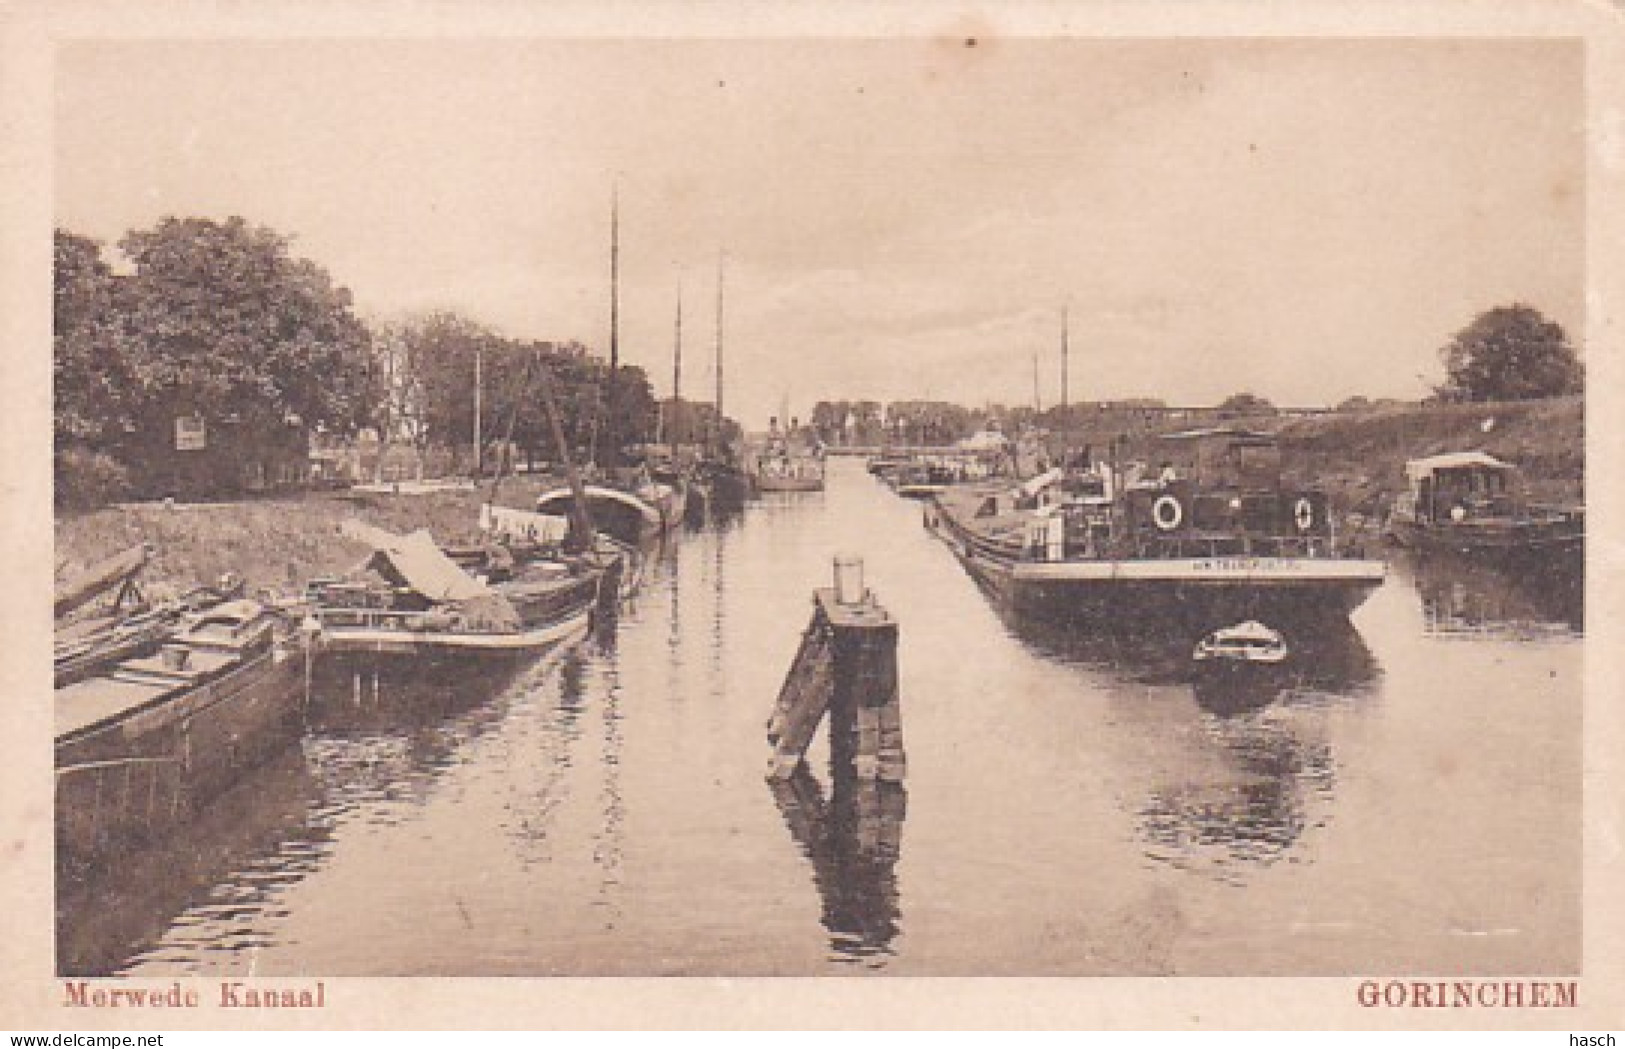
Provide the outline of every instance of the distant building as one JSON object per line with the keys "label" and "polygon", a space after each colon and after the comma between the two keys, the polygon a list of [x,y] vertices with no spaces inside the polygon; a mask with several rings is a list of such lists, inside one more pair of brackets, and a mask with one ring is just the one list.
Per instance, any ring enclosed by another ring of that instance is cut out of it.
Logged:
{"label": "distant building", "polygon": [[218,419],[184,408],[156,416],[130,434],[122,457],[129,470],[132,487],[137,495],[189,499],[219,498],[301,485],[310,480],[310,429],[295,421],[248,421],[232,414]]}

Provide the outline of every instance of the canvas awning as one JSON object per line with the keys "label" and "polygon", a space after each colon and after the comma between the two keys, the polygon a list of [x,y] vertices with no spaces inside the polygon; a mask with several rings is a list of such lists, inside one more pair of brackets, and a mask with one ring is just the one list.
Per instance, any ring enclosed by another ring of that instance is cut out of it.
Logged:
{"label": "canvas awning", "polygon": [[491,596],[491,592],[485,585],[468,574],[445,554],[425,529],[403,536],[352,519],[341,526],[345,535],[369,545],[375,550],[368,566],[400,581],[428,599],[437,602],[461,602]]}
{"label": "canvas awning", "polygon": [[1474,451],[1442,454],[1415,460],[1408,461],[1405,468],[1407,477],[1411,480],[1420,480],[1442,470],[1477,468],[1496,470],[1515,470],[1515,466],[1497,459],[1485,453]]}

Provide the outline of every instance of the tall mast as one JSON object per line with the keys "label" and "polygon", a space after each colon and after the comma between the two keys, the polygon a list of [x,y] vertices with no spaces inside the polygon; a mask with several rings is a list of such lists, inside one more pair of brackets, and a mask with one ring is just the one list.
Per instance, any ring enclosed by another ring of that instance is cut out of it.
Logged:
{"label": "tall mast", "polygon": [[619,363],[618,342],[618,314],[619,310],[618,293],[618,182],[612,191],[612,215],[610,265],[611,286],[610,291],[610,363],[605,396],[605,441],[611,460],[619,456],[619,446],[616,437],[618,430],[617,406],[615,396]]}
{"label": "tall mast", "polygon": [[723,386],[724,374],[723,351],[724,303],[724,253],[719,251],[717,276],[716,324],[715,337],[715,373],[716,453],[721,454],[725,441],[723,405]]}
{"label": "tall mast", "polygon": [[672,402],[672,419],[669,436],[674,457],[680,437],[678,426],[681,415],[682,322],[682,287],[679,279],[677,291],[674,343]]}
{"label": "tall mast", "polygon": [[482,346],[476,341],[475,351],[472,441],[473,445],[474,474],[477,478],[482,472],[483,445],[482,436],[482,397],[483,393],[482,358]]}
{"label": "tall mast", "polygon": [[[574,464],[563,429],[560,415],[553,392],[553,377],[550,364],[544,360],[540,362],[540,389],[544,411],[572,494],[571,509],[568,514],[570,523],[566,538],[566,547],[576,553],[595,548],[594,528],[582,480]],[[533,354],[532,363],[536,362],[540,354]]]}
{"label": "tall mast", "polygon": [[1039,355],[1035,353],[1032,358],[1033,372],[1033,405],[1035,413],[1041,412],[1039,361]]}
{"label": "tall mast", "polygon": [[1061,344],[1061,377],[1060,406],[1064,409],[1069,405],[1068,369],[1069,344],[1068,335],[1068,305],[1063,305],[1062,315]]}

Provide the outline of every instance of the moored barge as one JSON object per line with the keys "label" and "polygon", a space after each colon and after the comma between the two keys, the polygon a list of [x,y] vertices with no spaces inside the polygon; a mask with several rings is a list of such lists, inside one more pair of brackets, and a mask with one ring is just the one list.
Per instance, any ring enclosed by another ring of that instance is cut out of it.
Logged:
{"label": "moored barge", "polygon": [[123,659],[55,690],[56,810],[60,861],[69,864],[95,861],[121,842],[158,836],[189,816],[196,805],[229,785],[244,771],[285,747],[297,736],[303,708],[303,660],[287,623],[275,610],[252,599],[231,600],[186,615],[157,651]]}
{"label": "moored barge", "polygon": [[[450,658],[517,656],[532,654],[585,634],[595,610],[615,599],[622,566],[620,553],[606,548],[573,556],[560,553],[516,559],[497,543],[486,550],[459,553],[461,564],[423,531],[401,536],[352,522],[346,530],[374,546],[372,556],[349,577],[313,579],[306,592],[317,651],[325,658],[352,655]],[[477,555],[483,564],[468,563]]]}
{"label": "moored barge", "polygon": [[926,510],[926,522],[979,582],[1019,612],[1131,629],[1152,620],[1159,627],[1177,626],[1198,633],[1243,620],[1283,623],[1318,617],[1347,617],[1384,578],[1384,564],[1338,538],[1325,494],[1312,488],[1290,489],[1281,485],[1279,449],[1271,435],[1227,428],[1167,435],[1163,447],[1170,457],[1153,476],[1144,465],[1100,463],[1082,473],[1053,470],[1014,488],[1007,483],[961,486],[936,495]]}
{"label": "moored barge", "polygon": [[1583,567],[1585,530],[1583,508],[1544,506],[1524,499],[1517,467],[1480,451],[1447,453],[1409,461],[1405,469],[1409,489],[1399,497],[1387,524],[1387,535],[1398,544],[1423,551],[1456,555],[1500,568],[1562,571],[1576,576]]}

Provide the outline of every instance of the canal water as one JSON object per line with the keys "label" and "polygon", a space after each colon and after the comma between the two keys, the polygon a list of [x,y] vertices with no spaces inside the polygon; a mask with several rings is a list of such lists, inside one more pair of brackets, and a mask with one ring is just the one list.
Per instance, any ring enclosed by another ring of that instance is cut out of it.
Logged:
{"label": "canal water", "polygon": [[[60,900],[59,965],[65,972],[155,975],[622,975],[1552,974],[1577,972],[1580,956],[1582,647],[1576,611],[1495,574],[1397,564],[1347,628],[1292,638],[1301,662],[1283,679],[1223,687],[1190,681],[1185,654],[1132,637],[1114,640],[1005,620],[920,521],[920,506],[897,498],[851,460],[832,462],[827,492],[764,498],[731,523],[684,534],[659,559],[617,622],[536,664],[492,677],[330,681],[313,698],[306,737],[217,802],[167,846],[128,858],[106,882]],[[862,556],[869,586],[899,621],[906,784],[857,797],[832,796],[825,740],[815,741],[809,771],[777,789],[766,782],[765,721],[836,552]]]}

